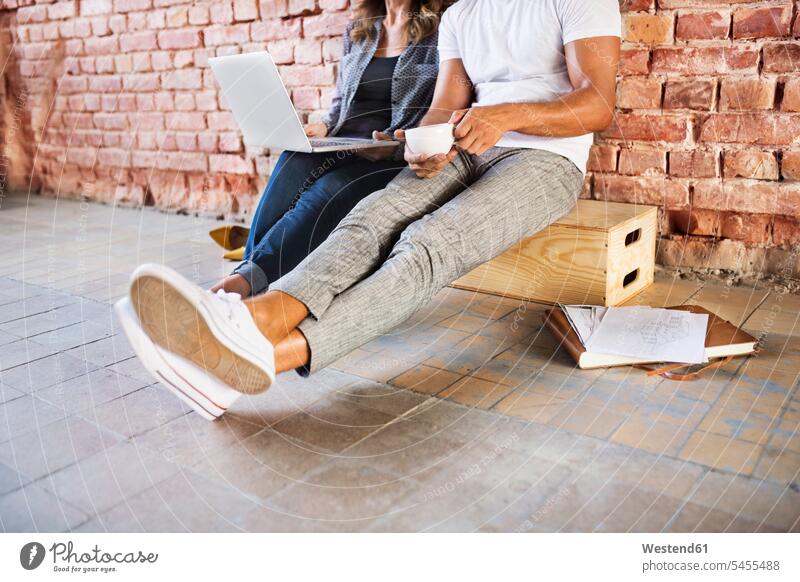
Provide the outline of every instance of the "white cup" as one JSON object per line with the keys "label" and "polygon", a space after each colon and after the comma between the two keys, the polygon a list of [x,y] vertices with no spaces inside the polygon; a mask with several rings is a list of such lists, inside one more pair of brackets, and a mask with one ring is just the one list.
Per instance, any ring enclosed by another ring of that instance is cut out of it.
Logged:
{"label": "white cup", "polygon": [[405,131],[406,141],[411,151],[416,154],[422,154],[430,156],[441,154],[448,154],[454,143],[454,125],[447,123],[439,124],[414,128]]}

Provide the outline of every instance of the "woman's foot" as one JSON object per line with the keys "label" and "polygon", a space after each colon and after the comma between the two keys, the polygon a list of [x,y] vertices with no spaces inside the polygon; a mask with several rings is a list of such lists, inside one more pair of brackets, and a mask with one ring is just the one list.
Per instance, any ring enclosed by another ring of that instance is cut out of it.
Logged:
{"label": "woman's foot", "polygon": [[227,277],[210,289],[215,293],[221,289],[227,293],[236,293],[245,298],[250,296],[251,291],[251,287],[246,278],[238,274],[234,274]]}

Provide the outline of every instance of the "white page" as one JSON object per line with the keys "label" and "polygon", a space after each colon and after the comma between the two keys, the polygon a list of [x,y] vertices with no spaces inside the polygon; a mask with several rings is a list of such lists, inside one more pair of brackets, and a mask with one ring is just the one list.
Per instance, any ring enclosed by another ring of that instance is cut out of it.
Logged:
{"label": "white page", "polygon": [[586,347],[591,352],[640,358],[653,361],[688,363],[703,363],[707,361],[705,354],[705,338],[709,316],[702,314],[695,314],[683,311],[635,307],[622,307],[620,308],[608,308],[597,329],[591,336]]}
{"label": "white page", "polygon": [[592,333],[594,325],[592,309],[578,306],[564,306],[563,308],[571,325],[581,341],[585,346]]}

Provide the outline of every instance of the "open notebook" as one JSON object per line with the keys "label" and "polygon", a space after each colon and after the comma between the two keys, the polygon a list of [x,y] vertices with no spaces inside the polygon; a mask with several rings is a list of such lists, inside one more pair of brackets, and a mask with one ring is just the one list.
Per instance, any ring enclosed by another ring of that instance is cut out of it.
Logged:
{"label": "open notebook", "polygon": [[[653,361],[630,357],[588,352],[584,347],[575,331],[571,326],[564,312],[558,307],[545,312],[544,323],[570,354],[581,369],[585,369],[640,364],[658,363]],[[684,310],[700,314],[708,314],[709,318],[706,334],[706,354],[709,359],[730,356],[751,354],[755,349],[757,340],[751,335],[700,306],[694,305],[673,306],[666,309]]]}

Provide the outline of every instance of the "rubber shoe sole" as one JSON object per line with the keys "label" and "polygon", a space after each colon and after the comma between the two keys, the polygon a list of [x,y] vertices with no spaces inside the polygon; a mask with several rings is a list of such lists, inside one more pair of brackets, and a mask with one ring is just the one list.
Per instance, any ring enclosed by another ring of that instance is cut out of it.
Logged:
{"label": "rubber shoe sole", "polygon": [[229,387],[223,385],[190,362],[175,354],[168,353],[151,341],[142,328],[127,296],[114,305],[115,312],[125,334],[144,368],[163,386],[207,420],[215,420],[224,414],[228,408],[241,394]]}
{"label": "rubber shoe sole", "polygon": [[144,331],[157,345],[186,359],[232,388],[244,394],[262,393],[270,387],[274,379],[269,360],[263,360],[224,334],[217,325],[213,331],[209,324],[213,325],[212,316],[205,311],[201,312],[200,290],[184,286],[182,276],[160,265],[143,265],[134,274],[130,292],[131,301]]}

